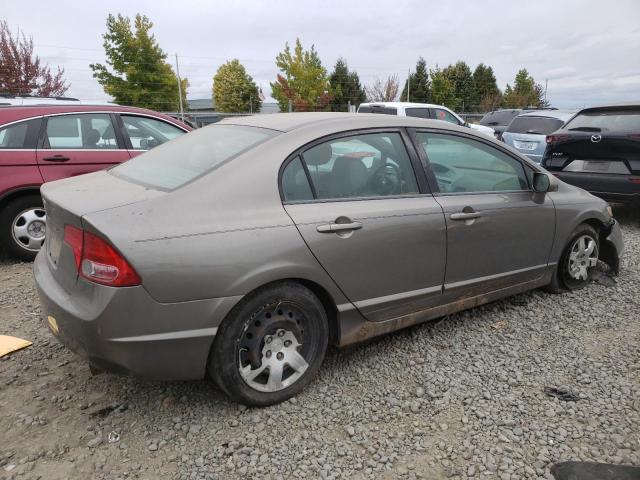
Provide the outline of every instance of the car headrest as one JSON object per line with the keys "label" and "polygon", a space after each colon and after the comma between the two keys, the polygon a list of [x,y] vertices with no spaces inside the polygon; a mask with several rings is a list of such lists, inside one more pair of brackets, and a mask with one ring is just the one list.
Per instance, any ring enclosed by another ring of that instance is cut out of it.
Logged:
{"label": "car headrest", "polygon": [[323,143],[308,150],[303,154],[305,163],[308,165],[320,165],[328,163],[332,157],[332,149],[330,143]]}
{"label": "car headrest", "polygon": [[86,141],[86,145],[90,146],[94,146],[100,141],[101,137],[99,131],[95,129],[92,129],[88,131]]}

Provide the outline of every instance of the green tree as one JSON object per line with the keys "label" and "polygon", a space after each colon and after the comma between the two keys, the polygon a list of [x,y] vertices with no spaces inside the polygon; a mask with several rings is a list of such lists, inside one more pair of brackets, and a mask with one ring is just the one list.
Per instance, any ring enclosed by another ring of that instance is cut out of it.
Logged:
{"label": "green tree", "polygon": [[473,73],[474,96],[472,106],[467,110],[471,111],[472,109],[481,112],[491,110],[500,105],[502,101],[501,93],[497,85],[496,79],[492,68],[481,63],[476,68]]}
{"label": "green tree", "polygon": [[400,101],[408,101],[424,103],[429,103],[431,100],[431,83],[427,69],[426,62],[423,57],[420,57],[417,62],[415,72],[410,74],[408,80],[405,84],[400,97]]}
{"label": "green tree", "polygon": [[289,100],[291,99],[294,111],[307,111],[322,110],[326,108],[330,100],[328,76],[313,45],[310,50],[304,50],[299,39],[296,39],[296,44],[293,53],[286,42],[284,51],[280,52],[276,58],[276,64],[280,71],[275,82],[271,83],[272,95],[278,102],[281,111],[288,111]]}
{"label": "green tree", "polygon": [[445,72],[436,66],[435,69],[430,70],[431,84],[431,95],[432,101],[436,104],[447,106],[449,108],[455,110],[458,105],[458,99],[456,96],[454,86]]}
{"label": "green tree", "polygon": [[542,86],[536,83],[533,78],[526,69],[522,69],[516,74],[513,87],[508,84],[505,90],[503,106],[507,108],[521,108],[530,106],[539,107],[543,107],[547,103],[544,98],[544,90]]}
{"label": "green tree", "polygon": [[329,77],[329,92],[331,96],[330,105],[330,111],[348,111],[349,102],[356,107],[366,100],[366,95],[356,71],[349,71],[347,63],[344,59],[339,58],[336,63],[334,70]]}
{"label": "green tree", "polygon": [[[150,31],[154,24],[145,16],[136,15],[132,31],[131,19],[118,14],[117,18],[110,14],[107,19],[107,32],[103,36],[106,62],[111,68],[98,63],[90,65],[93,75],[102,86],[107,94],[111,95],[117,103],[122,104],[167,111],[175,111],[179,108],[178,80],[170,64],[166,62],[167,56],[158,45]],[[188,80],[182,79],[182,100],[185,107]]]}
{"label": "green tree", "polygon": [[453,87],[455,97],[457,98],[457,103],[462,110],[468,111],[470,108],[473,109],[474,97],[474,88],[472,72],[469,66],[463,61],[458,61],[455,65],[450,65],[443,70],[444,73]]}
{"label": "green tree", "polygon": [[212,90],[215,107],[217,111],[235,113],[254,111],[252,112],[259,112],[262,104],[257,86],[238,59],[233,59],[220,66],[213,78],[213,86]]}

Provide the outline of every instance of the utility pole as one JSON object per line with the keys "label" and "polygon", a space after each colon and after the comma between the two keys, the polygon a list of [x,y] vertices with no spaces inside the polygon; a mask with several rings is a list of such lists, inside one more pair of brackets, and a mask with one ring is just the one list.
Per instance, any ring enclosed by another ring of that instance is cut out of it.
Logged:
{"label": "utility pole", "polygon": [[545,79],[545,84],[544,97],[544,101],[546,107],[547,101],[547,93],[548,79]]}
{"label": "utility pole", "polygon": [[178,81],[179,104],[180,114],[181,119],[184,123],[184,115],[182,99],[182,92],[181,79],[179,69],[178,56],[176,52],[175,56],[176,62],[176,70]]}
{"label": "utility pole", "polygon": [[410,69],[408,69],[407,89],[407,102],[411,101],[410,100]]}

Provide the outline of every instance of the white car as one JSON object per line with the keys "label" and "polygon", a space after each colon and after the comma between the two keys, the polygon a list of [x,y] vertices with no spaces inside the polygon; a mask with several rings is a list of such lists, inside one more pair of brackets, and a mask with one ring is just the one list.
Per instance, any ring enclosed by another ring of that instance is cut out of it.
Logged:
{"label": "white car", "polygon": [[358,109],[357,113],[374,113],[416,117],[446,121],[461,126],[468,127],[478,132],[494,138],[494,130],[490,127],[477,124],[470,124],[454,112],[445,106],[425,103],[401,102],[376,102],[374,103],[361,103]]}

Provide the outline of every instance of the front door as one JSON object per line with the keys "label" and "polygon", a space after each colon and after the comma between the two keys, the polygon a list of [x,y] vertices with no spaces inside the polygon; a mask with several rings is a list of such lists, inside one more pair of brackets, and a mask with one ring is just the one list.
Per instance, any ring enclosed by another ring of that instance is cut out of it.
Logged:
{"label": "front door", "polygon": [[282,175],[282,191],[286,210],[314,255],[351,302],[371,321],[379,321],[433,306],[438,303],[441,295],[445,264],[446,233],[442,209],[430,194],[420,192],[414,171],[417,161],[411,162],[401,131],[344,136],[321,143],[303,152],[289,163]]}
{"label": "front door", "polygon": [[129,153],[119,142],[114,129],[111,115],[107,113],[81,113],[83,114],[60,115],[45,117],[44,135],[40,140],[37,152],[37,162],[44,181],[47,182],[100,170],[129,159]]}
{"label": "front door", "polygon": [[447,226],[447,264],[444,291],[455,297],[468,296],[507,287],[541,277],[546,270],[555,232],[555,209],[549,196],[531,191],[530,182],[533,170],[518,159],[485,142],[467,136],[424,131],[416,133],[417,142],[423,153],[434,189],[440,190],[436,195],[437,202],[443,207]]}

